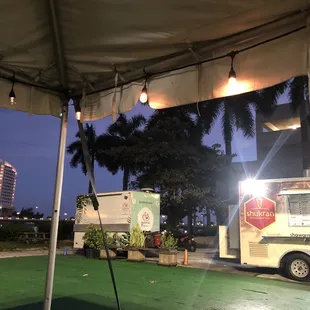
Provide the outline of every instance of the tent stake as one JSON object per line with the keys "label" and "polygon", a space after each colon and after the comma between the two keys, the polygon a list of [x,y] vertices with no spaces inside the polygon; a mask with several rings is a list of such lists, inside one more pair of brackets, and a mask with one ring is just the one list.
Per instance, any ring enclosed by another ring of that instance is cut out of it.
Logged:
{"label": "tent stake", "polygon": [[60,214],[60,206],[61,200],[63,179],[64,169],[64,165],[66,146],[67,128],[68,112],[68,108],[67,104],[63,107],[63,111],[61,119],[60,134],[59,140],[58,159],[56,174],[54,197],[53,210],[51,226],[50,237],[49,253],[48,262],[48,268],[46,278],[45,292],[44,301],[44,310],[50,310],[51,308],[53,288],[56,254],[58,230]]}

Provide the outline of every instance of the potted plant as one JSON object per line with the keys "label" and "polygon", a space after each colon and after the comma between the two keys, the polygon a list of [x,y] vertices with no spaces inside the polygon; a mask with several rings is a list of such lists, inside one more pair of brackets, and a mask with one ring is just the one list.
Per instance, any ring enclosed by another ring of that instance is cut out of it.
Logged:
{"label": "potted plant", "polygon": [[119,248],[125,249],[129,247],[130,243],[130,234],[131,233],[127,232],[121,236],[118,241],[119,245]]}
{"label": "potted plant", "polygon": [[133,227],[130,233],[129,238],[128,257],[128,261],[145,261],[145,255],[144,251],[145,245],[145,236],[139,225],[135,225],[137,226]]}
{"label": "potted plant", "polygon": [[[117,246],[116,248],[117,240],[117,234],[114,234],[113,237],[111,237],[106,229],[104,231],[105,239],[107,243],[109,255],[109,257],[113,259],[114,258],[117,256]],[[107,259],[107,254],[105,249],[104,246],[101,250],[100,248],[100,259]]]}
{"label": "potted plant", "polygon": [[159,255],[159,265],[170,266],[177,266],[177,254],[178,256],[177,246],[178,242],[176,238],[175,239],[172,233],[164,233],[161,237],[161,241]]}
{"label": "potted plant", "polygon": [[100,249],[102,248],[103,244],[102,234],[101,230],[97,228],[93,225],[90,225],[87,230],[84,236],[83,235],[84,244],[85,256],[88,258],[99,258],[100,254]]}

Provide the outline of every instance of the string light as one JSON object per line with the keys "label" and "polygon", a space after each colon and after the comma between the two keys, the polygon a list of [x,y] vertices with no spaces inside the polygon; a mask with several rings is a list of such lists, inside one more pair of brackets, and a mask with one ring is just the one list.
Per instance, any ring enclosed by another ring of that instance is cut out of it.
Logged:
{"label": "string light", "polygon": [[81,109],[79,105],[76,105],[75,110],[75,117],[77,121],[78,119],[78,122],[81,118]]}
{"label": "string light", "polygon": [[148,92],[146,84],[146,80],[145,83],[140,95],[140,102],[143,103],[143,104],[148,102]]}
{"label": "string light", "polygon": [[11,105],[16,104],[16,96],[14,91],[15,77],[15,72],[12,79],[12,86],[11,90],[9,94],[9,97]]}
{"label": "string light", "polygon": [[235,56],[237,52],[232,51],[229,55],[231,58],[231,67],[228,78],[228,84],[231,86],[235,85],[237,80],[236,72],[235,72],[233,64]]}

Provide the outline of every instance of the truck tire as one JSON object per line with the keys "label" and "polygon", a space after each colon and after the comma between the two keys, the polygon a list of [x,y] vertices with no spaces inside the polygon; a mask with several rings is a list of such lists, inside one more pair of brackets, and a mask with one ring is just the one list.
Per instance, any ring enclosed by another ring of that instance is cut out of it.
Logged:
{"label": "truck tire", "polygon": [[292,279],[294,280],[308,282],[306,281],[310,281],[310,257],[306,255],[301,253],[299,255],[298,253],[289,256],[286,261],[285,267],[287,275]]}

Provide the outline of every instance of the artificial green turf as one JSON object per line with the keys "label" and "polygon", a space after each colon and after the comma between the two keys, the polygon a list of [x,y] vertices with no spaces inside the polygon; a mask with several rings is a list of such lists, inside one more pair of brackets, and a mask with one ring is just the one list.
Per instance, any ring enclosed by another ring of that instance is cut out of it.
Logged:
{"label": "artificial green turf", "polygon": [[[124,261],[113,261],[114,268],[122,310],[153,310],[157,309],[180,310],[190,309],[227,310],[239,309],[258,310],[300,309],[304,310],[309,309],[310,299],[310,286],[306,285],[270,280],[246,276],[236,275],[186,268],[167,268],[148,263],[128,263]],[[88,260],[82,257],[66,256],[58,256],[57,260],[54,287],[54,297],[52,309],[78,310],[82,309],[97,310],[101,309],[108,310],[116,309],[113,290],[106,261]],[[43,297],[47,263],[47,257],[28,257],[20,258],[0,259],[0,309],[31,310],[42,309],[42,301]]]}

